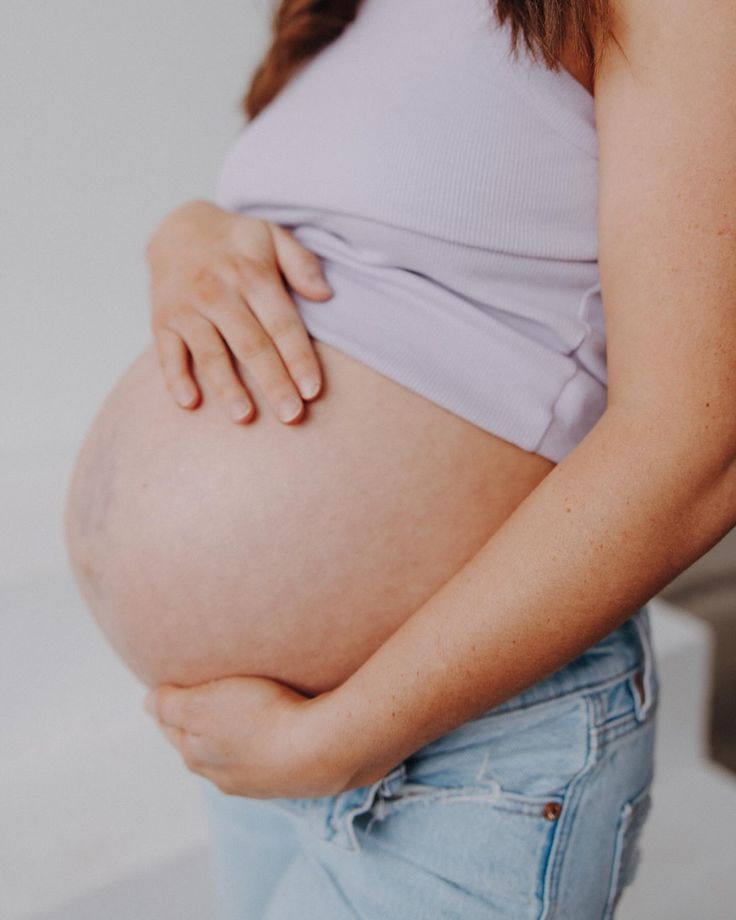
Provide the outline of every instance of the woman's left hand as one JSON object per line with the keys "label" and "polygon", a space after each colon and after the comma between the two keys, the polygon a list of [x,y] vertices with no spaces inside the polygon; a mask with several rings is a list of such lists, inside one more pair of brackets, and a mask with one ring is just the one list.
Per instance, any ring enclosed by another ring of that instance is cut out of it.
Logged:
{"label": "woman's left hand", "polygon": [[326,739],[335,737],[325,723],[321,703],[325,695],[306,697],[278,681],[263,677],[239,676],[220,679],[190,687],[166,684],[149,691],[143,705],[179,752],[190,770],[210,780],[227,794],[258,798],[285,797],[317,797],[336,794],[343,789],[346,777],[341,774],[339,760],[328,748]]}

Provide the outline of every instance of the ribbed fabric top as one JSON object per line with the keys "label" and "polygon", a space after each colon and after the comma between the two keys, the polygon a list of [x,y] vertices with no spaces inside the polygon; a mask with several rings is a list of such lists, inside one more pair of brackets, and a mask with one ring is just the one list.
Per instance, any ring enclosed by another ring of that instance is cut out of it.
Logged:
{"label": "ribbed fabric top", "polygon": [[554,73],[521,49],[518,60],[510,52],[510,29],[498,27],[487,0],[364,0],[357,17],[338,39],[308,62],[265,109],[242,129],[227,154],[217,183],[216,202],[222,207],[252,214],[289,228],[300,242],[318,255],[335,296],[321,303],[310,301],[288,287],[309,333],[493,434],[558,463],[589,431],[605,410],[607,391],[605,332],[597,258],[597,139],[592,95],[565,69]]}

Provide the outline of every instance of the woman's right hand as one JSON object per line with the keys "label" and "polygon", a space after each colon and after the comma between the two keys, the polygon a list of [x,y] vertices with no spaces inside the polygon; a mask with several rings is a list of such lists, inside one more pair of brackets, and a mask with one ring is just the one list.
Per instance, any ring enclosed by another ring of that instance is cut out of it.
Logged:
{"label": "woman's right hand", "polygon": [[287,229],[261,219],[222,209],[207,201],[192,201],[174,210],[157,226],[146,247],[152,302],[151,320],[159,361],[168,390],[179,405],[190,410],[198,407],[201,393],[189,365],[189,355],[217,394],[231,420],[236,422],[251,421],[255,407],[232,361],[231,354],[251,371],[276,415],[284,422],[296,421],[303,413],[302,399],[314,398],[321,388],[321,370],[309,336],[280,273],[298,293],[311,300],[325,300],[333,295],[323,276],[319,258],[301,245]]}

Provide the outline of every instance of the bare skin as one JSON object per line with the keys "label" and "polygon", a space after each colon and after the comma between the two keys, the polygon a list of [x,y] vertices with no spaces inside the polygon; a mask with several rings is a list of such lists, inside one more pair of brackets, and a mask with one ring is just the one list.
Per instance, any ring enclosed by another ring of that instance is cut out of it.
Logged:
{"label": "bare skin", "polygon": [[[67,542],[78,581],[96,621],[127,664],[148,686],[166,682],[189,685],[232,674],[254,674],[280,679],[309,696],[338,686],[486,542],[555,464],[484,431],[320,341],[313,342],[325,376],[322,396],[306,406],[302,422],[285,426],[264,403],[248,426],[229,423],[202,378],[204,401],[194,414],[177,407],[166,391],[152,345],[137,358],[105,401],[81,448],[69,490],[66,511]],[[259,391],[243,365],[237,365],[252,395]]]}

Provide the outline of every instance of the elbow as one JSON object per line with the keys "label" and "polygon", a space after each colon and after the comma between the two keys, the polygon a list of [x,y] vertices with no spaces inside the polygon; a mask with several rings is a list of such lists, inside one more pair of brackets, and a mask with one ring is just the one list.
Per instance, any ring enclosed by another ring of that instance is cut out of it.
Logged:
{"label": "elbow", "polygon": [[680,405],[650,405],[633,409],[630,405],[612,404],[609,398],[609,405],[604,415],[608,422],[614,425],[622,437],[636,439],[654,456],[672,459],[682,471],[689,474],[693,482],[713,483],[733,477],[736,466],[736,414],[730,406],[727,417],[722,413],[710,415],[710,403],[706,402],[703,411],[686,410]]}
{"label": "elbow", "polygon": [[711,517],[709,519],[716,532],[714,543],[736,526],[736,455],[734,451],[730,451],[716,464],[709,468],[705,478],[704,493],[705,497],[704,506]]}
{"label": "elbow", "polygon": [[691,540],[696,541],[698,551],[692,562],[714,546],[736,526],[736,459],[732,458],[729,463],[725,461],[708,467],[698,482],[698,488],[693,491],[688,505],[678,519]]}
{"label": "elbow", "polygon": [[621,452],[622,462],[625,455],[640,460],[635,465],[639,475],[643,473],[661,497],[664,485],[668,503],[679,508],[683,514],[682,520],[694,524],[693,515],[705,529],[719,534],[713,543],[736,525],[736,412],[732,422],[725,426],[703,414],[696,416],[651,408],[633,411],[619,407],[609,407],[604,415],[610,425],[614,426],[616,434],[613,444],[609,441],[609,448],[626,443],[629,449]]}

